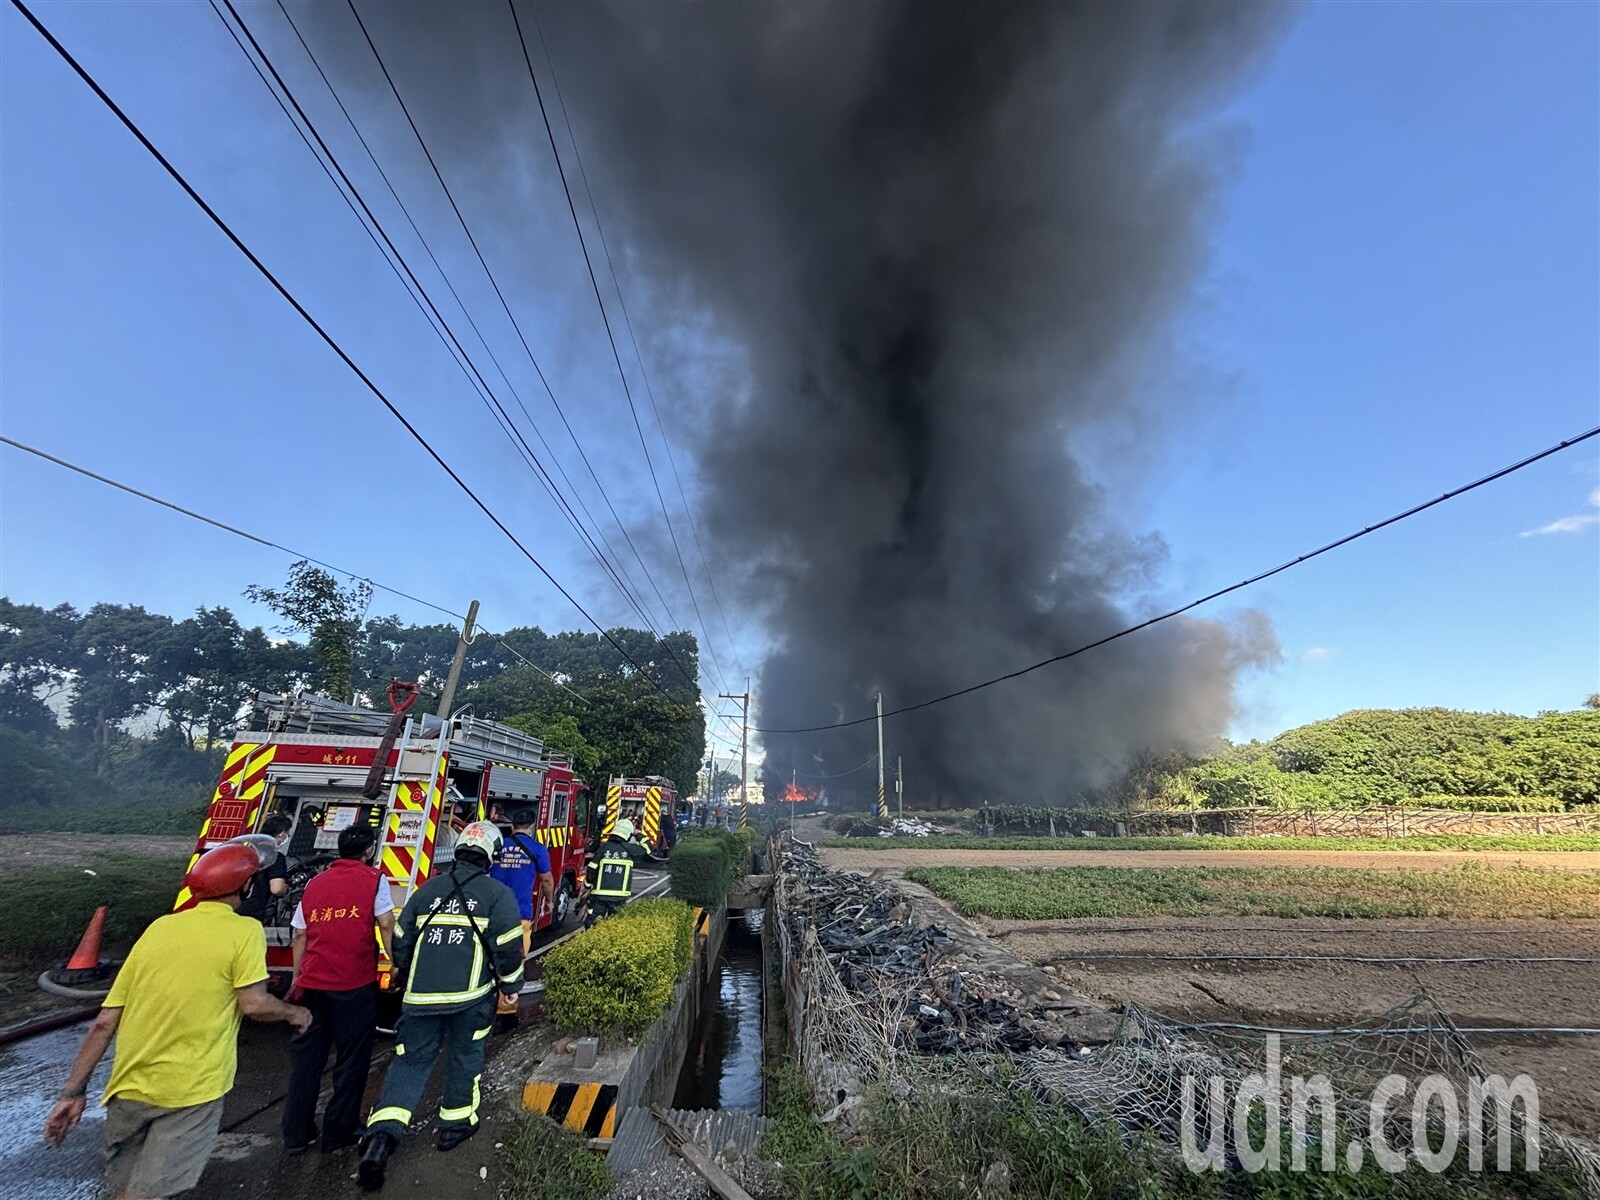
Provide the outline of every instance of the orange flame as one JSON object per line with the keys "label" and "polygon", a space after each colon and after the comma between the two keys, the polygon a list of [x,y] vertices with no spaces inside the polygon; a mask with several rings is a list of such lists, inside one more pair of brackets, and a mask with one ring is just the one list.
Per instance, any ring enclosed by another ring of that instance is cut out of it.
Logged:
{"label": "orange flame", "polygon": [[817,789],[810,789],[799,787],[793,781],[785,784],[784,793],[782,798],[784,802],[793,803],[803,802],[815,799],[819,793]]}

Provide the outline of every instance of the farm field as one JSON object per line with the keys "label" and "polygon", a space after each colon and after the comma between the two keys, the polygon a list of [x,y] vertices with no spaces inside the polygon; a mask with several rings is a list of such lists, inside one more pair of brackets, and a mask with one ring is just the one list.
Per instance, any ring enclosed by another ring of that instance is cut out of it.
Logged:
{"label": "farm field", "polygon": [[1525,1072],[1536,1081],[1547,1117],[1586,1139],[1600,1138],[1600,1036],[1517,1032],[1528,1029],[1585,1029],[1598,1026],[1594,1000],[1600,991],[1600,893],[1589,873],[1478,867],[1439,871],[1335,869],[912,868],[905,877],[935,893],[1021,959],[1049,970],[1067,989],[1114,1007],[1132,1001],[1184,1022],[1232,1022],[1286,1029],[1334,1029],[1378,1018],[1424,989],[1457,1026],[1470,1030],[1466,1040],[1492,1070],[1509,1077]]}
{"label": "farm field", "polygon": [[1391,870],[1450,870],[1466,865],[1570,871],[1600,871],[1600,850],[1524,852],[1518,851],[1293,850],[1091,849],[954,849],[926,848],[919,846],[871,850],[852,846],[827,846],[820,851],[822,862],[833,869],[862,871],[946,866],[957,867],[995,866],[1004,868],[1111,867],[1147,869],[1217,867],[1274,867]]}
{"label": "farm field", "polygon": [[1476,835],[1429,834],[1401,837],[1222,836],[1218,835],[1128,837],[1124,838],[988,837],[965,835],[935,835],[924,837],[825,837],[820,844],[827,848],[881,850],[953,849],[976,850],[1077,850],[1100,852],[1141,851],[1244,850],[1342,852],[1391,852],[1484,851],[1551,852],[1600,851],[1600,833],[1550,834]]}

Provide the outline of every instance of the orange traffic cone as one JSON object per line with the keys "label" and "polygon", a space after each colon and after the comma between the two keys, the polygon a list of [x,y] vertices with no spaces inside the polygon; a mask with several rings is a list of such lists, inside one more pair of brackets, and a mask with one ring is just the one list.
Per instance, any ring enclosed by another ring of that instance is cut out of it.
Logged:
{"label": "orange traffic cone", "polygon": [[65,970],[71,971],[89,970],[98,967],[100,960],[100,950],[107,910],[106,906],[99,906],[95,912],[75,952],[65,965]]}

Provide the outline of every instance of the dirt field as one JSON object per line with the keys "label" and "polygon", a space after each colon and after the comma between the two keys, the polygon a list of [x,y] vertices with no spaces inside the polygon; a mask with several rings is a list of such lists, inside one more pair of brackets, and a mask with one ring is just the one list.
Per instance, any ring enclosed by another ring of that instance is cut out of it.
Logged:
{"label": "dirt field", "polygon": [[[1407,1000],[1421,983],[1458,1025],[1468,1027],[1587,1027],[1600,1025],[1600,963],[1404,963],[1209,961],[1164,961],[1154,958],[1087,958],[1091,955],[1293,955],[1380,958],[1600,958],[1600,922],[1509,922],[1491,927],[1469,922],[1345,921],[1175,917],[1038,922],[977,919],[975,923],[1029,963],[1053,965],[1069,988],[1113,1005],[1132,1000],[1184,1021],[1233,1021],[1293,1028],[1328,1028],[1379,1014]],[[1600,1140],[1600,1036],[1471,1035],[1467,1038],[1493,1069],[1507,1076],[1526,1071],[1536,1082],[1547,1115],[1569,1131]]]}
{"label": "dirt field", "polygon": [[1550,852],[1464,851],[1401,852],[1230,850],[1172,850],[1131,851],[899,849],[863,850],[829,847],[818,850],[822,863],[831,869],[866,872],[881,869],[899,870],[915,866],[1087,867],[1317,867],[1399,869],[1448,869],[1469,863],[1495,867],[1517,866],[1558,870],[1600,871],[1600,851]]}
{"label": "dirt field", "polygon": [[117,855],[162,858],[179,858],[193,851],[195,844],[194,836],[152,836],[148,835],[75,833],[23,833],[0,835],[0,875],[17,873],[38,866],[69,866],[84,862],[96,855]]}

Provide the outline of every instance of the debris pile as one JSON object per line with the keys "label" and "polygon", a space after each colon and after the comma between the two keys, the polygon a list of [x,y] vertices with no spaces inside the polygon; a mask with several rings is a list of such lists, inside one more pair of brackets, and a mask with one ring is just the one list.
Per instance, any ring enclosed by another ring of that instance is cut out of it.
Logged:
{"label": "debris pile", "polygon": [[873,879],[825,870],[810,847],[800,842],[786,853],[785,872],[790,885],[788,911],[790,931],[797,940],[809,925],[828,963],[844,987],[879,1015],[886,1036],[892,1027],[897,1047],[920,1054],[945,1055],[966,1052],[1027,1052],[1048,1044],[1023,1022],[1024,1011],[1010,1001],[1006,986],[971,969],[942,925],[915,923],[910,904]]}
{"label": "debris pile", "polygon": [[946,830],[929,822],[918,819],[901,817],[892,821],[888,829],[879,832],[879,837],[924,837],[944,834]]}

